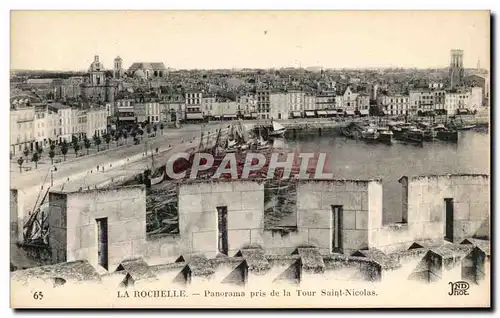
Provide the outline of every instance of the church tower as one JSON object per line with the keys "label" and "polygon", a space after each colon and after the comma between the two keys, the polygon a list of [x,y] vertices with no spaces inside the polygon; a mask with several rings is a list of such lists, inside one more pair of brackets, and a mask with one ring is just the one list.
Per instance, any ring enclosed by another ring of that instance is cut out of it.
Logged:
{"label": "church tower", "polygon": [[462,85],[463,83],[464,76],[463,59],[463,50],[451,50],[450,71],[450,88],[453,89]]}
{"label": "church tower", "polygon": [[122,60],[119,56],[114,59],[113,77],[113,78],[118,79],[122,77],[123,73],[122,64]]}
{"label": "church tower", "polygon": [[96,55],[93,62],[90,66],[89,71],[90,81],[89,81],[91,86],[104,86],[105,84],[105,72],[104,68],[102,64],[99,60],[99,56],[97,55]]}

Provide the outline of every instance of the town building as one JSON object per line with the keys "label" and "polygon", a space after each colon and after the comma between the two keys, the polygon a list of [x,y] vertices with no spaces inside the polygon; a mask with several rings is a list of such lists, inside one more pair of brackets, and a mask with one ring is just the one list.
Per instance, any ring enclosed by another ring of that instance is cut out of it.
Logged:
{"label": "town building", "polygon": [[144,105],[146,113],[146,120],[151,123],[157,124],[164,120],[164,112],[162,112],[163,106],[157,101],[148,101],[150,102],[145,102]]}
{"label": "town building", "polygon": [[419,90],[413,90],[409,92],[409,100],[410,104],[409,111],[409,115],[416,115],[420,113],[424,113],[429,112],[434,110],[434,92],[428,89],[423,89]]}
{"label": "town building", "polygon": [[114,99],[115,90],[115,86],[105,76],[105,69],[103,65],[100,61],[98,55],[96,55],[88,70],[88,76],[81,85],[81,94],[83,99],[98,102],[112,102]]}
{"label": "town building", "polygon": [[214,114],[215,114],[214,109],[214,105],[216,102],[216,97],[212,95],[213,96],[204,95],[201,101],[201,109],[204,117],[211,116]]}
{"label": "town building", "polygon": [[472,87],[468,89],[470,93],[468,109],[471,111],[479,110],[483,104],[483,91],[482,87]]}
{"label": "town building", "polygon": [[[58,143],[58,140],[60,124],[59,115],[57,111],[52,108],[47,106],[46,108],[46,112],[45,125],[46,129],[45,136],[46,134],[48,142]],[[46,143],[44,146],[47,145]]]}
{"label": "town building", "polygon": [[364,94],[359,94],[357,97],[357,101],[356,112],[361,115],[365,116],[369,115],[370,99],[370,95]]}
{"label": "town building", "polygon": [[288,113],[292,112],[293,111],[303,111],[304,109],[305,97],[305,93],[301,91],[288,91],[287,94],[289,109]]}
{"label": "town building", "polygon": [[244,94],[246,95],[242,95],[238,96],[238,108],[240,115],[247,119],[253,118],[257,118],[257,105],[256,96],[252,94]]}
{"label": "town building", "polygon": [[35,117],[35,107],[31,105],[21,104],[10,110],[10,140],[11,150],[12,154],[21,154],[24,149],[26,148],[33,152],[35,145],[35,139],[33,133],[33,128]]}
{"label": "town building", "polygon": [[478,74],[474,74],[467,76],[465,80],[466,81],[466,85],[470,87],[480,87],[482,90],[482,101],[481,105],[489,105],[490,89],[490,84],[489,77],[488,75]]}
{"label": "town building", "polygon": [[261,119],[270,119],[270,97],[271,91],[268,89],[257,89],[256,93],[257,105],[257,110],[258,118]]}
{"label": "town building", "polygon": [[204,119],[203,114],[203,112],[201,106],[202,106],[203,94],[202,92],[194,91],[190,91],[192,92],[187,92],[185,95],[185,104],[186,120],[200,120]]}
{"label": "town building", "polygon": [[129,99],[123,99],[125,100],[120,100],[116,102],[116,116],[117,114],[118,123],[123,124],[131,124],[136,123],[138,122],[138,118],[136,116],[134,109],[133,100]]}
{"label": "town building", "polygon": [[430,83],[429,83],[428,87],[429,89],[438,90],[442,90],[444,88],[444,84],[440,82],[432,82]]}
{"label": "town building", "polygon": [[320,94],[316,96],[315,101],[315,109],[318,110],[322,110],[335,109],[336,105],[337,105],[336,100],[341,97],[339,95],[338,97],[331,93],[329,94]]}
{"label": "town building", "polygon": [[274,93],[274,92],[269,95],[270,107],[270,119],[288,119],[291,110],[290,103],[290,97],[292,96],[287,93],[281,92],[283,93]]}
{"label": "town building", "polygon": [[304,111],[307,110],[315,110],[316,108],[316,96],[310,94],[306,94],[304,97]]}
{"label": "town building", "polygon": [[43,105],[36,105],[35,108],[33,128],[33,133],[35,141],[35,148],[40,147],[42,148],[48,144],[48,139],[46,127],[47,123],[47,106]]}
{"label": "town building", "polygon": [[81,86],[84,82],[84,77],[77,76],[79,77],[73,77],[63,80],[63,82],[61,88],[61,100],[76,99],[81,98]]}
{"label": "town building", "polygon": [[186,118],[185,111],[186,106],[184,96],[177,94],[171,94],[164,97],[163,102],[164,108],[166,112],[166,119],[167,123],[173,122],[174,123],[185,118]]}
{"label": "town building", "polygon": [[460,91],[462,92],[450,92],[446,93],[445,98],[445,111],[446,109],[448,115],[454,115],[461,110],[466,111],[464,110],[468,109],[469,103],[469,99],[470,95],[469,93],[465,91]]}
{"label": "town building", "polygon": [[75,121],[74,112],[76,115],[76,109],[72,109],[69,105],[65,105],[60,103],[53,103],[48,106],[53,112],[57,112],[59,119],[59,130],[57,138],[59,143],[63,141],[71,142],[72,134],[76,132],[75,127],[77,123],[77,117]]}
{"label": "town building", "polygon": [[335,108],[338,110],[343,110],[345,114],[350,115],[354,115],[356,112],[362,115],[369,115],[369,110],[370,96],[365,94],[354,93],[349,85],[344,92],[344,93],[335,97]]}
{"label": "town building", "polygon": [[238,103],[234,101],[217,101],[212,104],[211,103],[212,109],[210,112],[210,116],[214,117],[216,119],[236,119],[238,115]]}
{"label": "town building", "polygon": [[92,138],[90,137],[96,136],[100,137],[107,133],[107,111],[105,107],[95,107],[97,108],[92,108],[85,110],[81,110],[82,113],[86,113],[86,121],[87,125],[86,125],[84,133],[87,138]]}
{"label": "town building", "polygon": [[433,99],[434,103],[434,110],[444,110],[445,108],[445,97],[446,91],[441,89],[433,89],[433,92],[432,90],[434,97]]}
{"label": "town building", "polygon": [[379,94],[377,97],[377,104],[379,111],[383,111],[383,114],[391,116],[398,115],[406,115],[409,110],[409,96],[401,94],[391,94],[387,95],[383,94]]}
{"label": "town building", "polygon": [[167,70],[163,62],[136,62],[131,65],[126,73],[130,77],[147,80],[157,78],[162,78],[167,76]]}

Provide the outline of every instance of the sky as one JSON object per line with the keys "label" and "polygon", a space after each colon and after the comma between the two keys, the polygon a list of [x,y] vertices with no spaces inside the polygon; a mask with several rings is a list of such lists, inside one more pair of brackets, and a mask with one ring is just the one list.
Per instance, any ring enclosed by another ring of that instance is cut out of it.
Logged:
{"label": "sky", "polygon": [[403,67],[431,68],[448,67],[451,49],[464,49],[464,67],[475,68],[479,58],[482,68],[488,68],[490,61],[490,17],[488,11],[239,11],[12,11],[11,16],[11,69],[62,70],[86,70],[97,54],[106,68],[113,69],[113,59],[118,56],[122,57],[124,68],[128,68],[133,62],[164,62],[167,67],[177,69],[266,68],[320,66],[327,68]]}

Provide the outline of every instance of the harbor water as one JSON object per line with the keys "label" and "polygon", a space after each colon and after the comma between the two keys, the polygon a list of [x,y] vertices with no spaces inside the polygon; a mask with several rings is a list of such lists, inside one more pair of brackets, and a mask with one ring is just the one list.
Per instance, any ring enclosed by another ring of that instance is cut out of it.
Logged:
{"label": "harbor water", "polygon": [[468,173],[489,174],[490,142],[490,136],[487,131],[459,131],[458,143],[453,143],[437,141],[426,142],[422,145],[405,144],[395,141],[390,145],[379,143],[367,143],[361,140],[355,140],[346,138],[333,134],[318,136],[301,136],[291,139],[279,140],[275,141],[286,148],[292,148],[300,152],[314,152],[326,153],[328,158],[326,169],[334,174],[334,178],[347,179],[383,178],[384,223],[397,222],[401,220],[402,194],[402,187],[397,181],[403,176],[434,174]]}

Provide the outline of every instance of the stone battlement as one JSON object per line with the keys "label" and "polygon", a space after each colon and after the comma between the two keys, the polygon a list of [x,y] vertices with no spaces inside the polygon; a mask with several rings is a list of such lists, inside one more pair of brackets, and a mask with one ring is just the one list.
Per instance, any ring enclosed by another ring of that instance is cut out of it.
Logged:
{"label": "stone battlement", "polygon": [[148,264],[162,264],[175,261],[181,255],[185,258],[201,254],[210,259],[221,255],[234,256],[244,247],[259,245],[267,254],[289,255],[300,247],[314,247],[322,257],[335,254],[351,255],[359,251],[374,250],[389,253],[406,250],[412,246],[441,246],[447,241],[457,243],[467,238],[489,239],[489,179],[483,175],[445,175],[445,176],[401,178],[403,201],[403,217],[400,223],[389,225],[382,224],[382,186],[380,180],[294,180],[295,185],[289,191],[292,198],[285,216],[290,225],[281,230],[264,225],[265,215],[270,208],[269,192],[273,191],[264,180],[200,181],[181,183],[177,189],[177,221],[178,230],[176,234],[146,235],[146,192],[144,186],[137,186],[100,190],[91,190],[73,193],[49,193],[49,241],[53,263],[81,260],[87,260],[95,267],[111,271],[125,259],[142,257]]}

